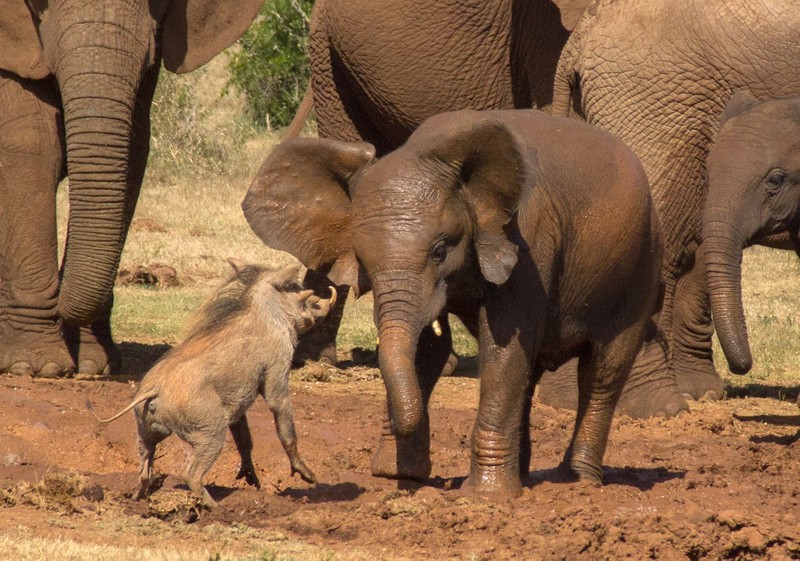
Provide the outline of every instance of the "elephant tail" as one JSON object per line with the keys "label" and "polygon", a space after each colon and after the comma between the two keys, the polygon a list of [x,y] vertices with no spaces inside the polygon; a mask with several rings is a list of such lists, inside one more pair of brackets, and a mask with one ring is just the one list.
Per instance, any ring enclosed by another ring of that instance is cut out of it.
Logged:
{"label": "elephant tail", "polygon": [[128,405],[123,409],[109,418],[105,419],[98,417],[94,411],[91,401],[87,399],[86,403],[86,407],[99,422],[104,423],[108,423],[117,419],[132,409],[137,405],[142,402],[157,396],[159,392],[159,388],[154,388],[149,391],[137,397]]}
{"label": "elephant tail", "polygon": [[582,107],[580,77],[578,65],[580,53],[578,30],[576,30],[564,46],[558,64],[554,81],[553,100],[551,107],[551,114],[556,116],[569,117],[575,117],[586,120]]}
{"label": "elephant tail", "polygon": [[304,96],[292,121],[288,126],[282,139],[298,138],[303,129],[314,104],[313,99],[313,93],[310,80],[309,81]]}

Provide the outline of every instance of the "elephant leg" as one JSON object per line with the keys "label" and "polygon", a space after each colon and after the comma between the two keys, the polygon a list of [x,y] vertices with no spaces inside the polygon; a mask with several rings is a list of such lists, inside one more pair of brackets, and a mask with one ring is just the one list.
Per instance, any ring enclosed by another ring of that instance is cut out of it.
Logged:
{"label": "elephant leg", "polygon": [[22,81],[0,70],[0,159],[0,340],[0,372],[49,377],[68,375],[74,371],[75,365],[62,338],[60,321],[57,316],[58,278],[56,215],[55,197],[58,183],[64,174],[63,130],[55,85],[52,81]]}
{"label": "elephant leg", "polygon": [[578,406],[574,430],[571,442],[565,454],[561,467],[567,473],[580,479],[598,483],[602,483],[602,461],[607,443],[613,415],[640,344],[640,325],[632,325],[607,344],[592,344],[591,349],[583,353],[578,360]]}
{"label": "elephant leg", "polygon": [[371,471],[374,476],[401,479],[423,480],[429,477],[432,469],[430,454],[430,422],[428,407],[431,394],[442,373],[447,367],[452,349],[452,335],[447,315],[443,314],[439,319],[443,333],[438,337],[430,326],[423,329],[420,336],[416,360],[416,369],[423,398],[424,411],[422,420],[417,431],[408,436],[398,437],[392,434],[388,408],[384,411],[383,427],[380,442],[371,464]]}
{"label": "elephant leg", "polygon": [[[64,325],[64,336],[79,373],[91,375],[107,375],[116,372],[121,366],[121,356],[112,336],[111,323],[112,297],[99,317],[92,324],[80,327]],[[125,211],[123,229],[127,233],[135,210],[142,184],[149,154],[150,130],[150,110],[155,89],[160,65],[156,64],[145,73],[142,79],[135,103],[130,145]]]}
{"label": "elephant leg", "polygon": [[[324,361],[334,365],[338,362],[336,340],[349,293],[349,287],[345,285],[337,287],[337,300],[327,316],[310,330],[299,337],[299,342],[295,351],[294,360],[295,364],[301,364],[307,360]],[[331,283],[324,275],[309,269],[306,273],[303,283],[305,287],[312,289],[321,294],[326,292]]]}
{"label": "elephant leg", "polygon": [[702,245],[697,249],[691,268],[678,282],[676,290],[675,305],[673,320],[673,350],[671,367],[680,390],[687,398],[700,399],[721,399],[724,394],[724,381],[714,367],[712,345],[713,325],[711,321],[709,296],[706,282],[704,253]]}

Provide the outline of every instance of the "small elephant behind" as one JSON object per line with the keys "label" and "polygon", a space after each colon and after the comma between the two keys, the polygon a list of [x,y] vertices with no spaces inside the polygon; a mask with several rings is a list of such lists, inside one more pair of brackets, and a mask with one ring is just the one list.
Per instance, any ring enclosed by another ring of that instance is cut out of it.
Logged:
{"label": "small elephant behind", "polygon": [[291,462],[292,474],[297,473],[307,482],[316,483],[316,477],[303,461],[298,452],[288,388],[288,377],[297,337],[327,315],[336,298],[335,290],[329,299],[322,299],[311,290],[304,290],[297,280],[300,266],[291,266],[276,272],[230,259],[234,273],[200,309],[186,339],[165,355],[144,377],[134,400],[120,412],[100,422],[110,422],[133,408],[136,416],[141,459],[140,484],[133,498],[144,498],[150,485],[156,445],[173,432],[192,446],[193,453],[186,470],[186,483],[207,507],[216,506],[201,480],[219,456],[229,427],[241,459],[241,467],[237,476],[258,488],[259,482],[251,457],[252,440],[245,413],[260,393],[273,413],[279,438]]}
{"label": "small elephant behind", "polygon": [[431,473],[428,402],[453,347],[447,314],[456,314],[479,341],[480,402],[472,437],[471,469],[465,488],[478,494],[520,495],[522,475],[527,474],[530,460],[530,409],[533,389],[545,369],[553,369],[574,357],[579,357],[579,404],[574,434],[562,465],[573,476],[599,482],[611,419],[624,384],[658,304],[661,243],[659,227],[644,171],[635,155],[615,136],[581,122],[532,111],[460,111],[440,114],[425,121],[402,147],[377,160],[372,145],[302,138],[283,143],[267,158],[244,200],[243,209],[252,228],[268,246],[291,252],[309,267],[324,272],[336,284],[347,284],[360,293],[372,288],[379,339],[379,361],[389,400],[382,440],[371,465],[374,476],[426,479]]}
{"label": "small elephant behind", "polygon": [[703,219],[703,243],[706,248],[706,273],[710,290],[713,321],[732,373],[748,372],[752,363],[741,293],[741,266],[743,249],[755,243],[800,251],[800,135],[800,96],[759,101],[745,92],[739,92],[726,104],[717,138],[709,153],[707,162],[708,190]]}

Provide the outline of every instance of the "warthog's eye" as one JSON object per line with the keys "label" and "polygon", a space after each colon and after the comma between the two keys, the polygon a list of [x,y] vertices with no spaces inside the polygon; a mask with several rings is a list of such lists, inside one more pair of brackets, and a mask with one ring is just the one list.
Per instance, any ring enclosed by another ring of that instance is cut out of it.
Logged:
{"label": "warthog's eye", "polygon": [[447,256],[447,245],[445,240],[439,240],[433,247],[430,253],[431,259],[437,263],[441,263]]}
{"label": "warthog's eye", "polygon": [[301,285],[296,281],[292,280],[288,280],[283,283],[280,287],[282,291],[289,292],[298,292],[302,290]]}

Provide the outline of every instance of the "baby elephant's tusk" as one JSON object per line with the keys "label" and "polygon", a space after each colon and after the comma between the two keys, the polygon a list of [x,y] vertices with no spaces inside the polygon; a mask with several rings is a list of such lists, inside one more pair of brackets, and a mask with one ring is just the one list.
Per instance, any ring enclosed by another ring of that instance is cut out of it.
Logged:
{"label": "baby elephant's tusk", "polygon": [[438,319],[437,319],[432,322],[431,326],[434,332],[437,336],[441,336],[442,334],[442,330],[441,325]]}

